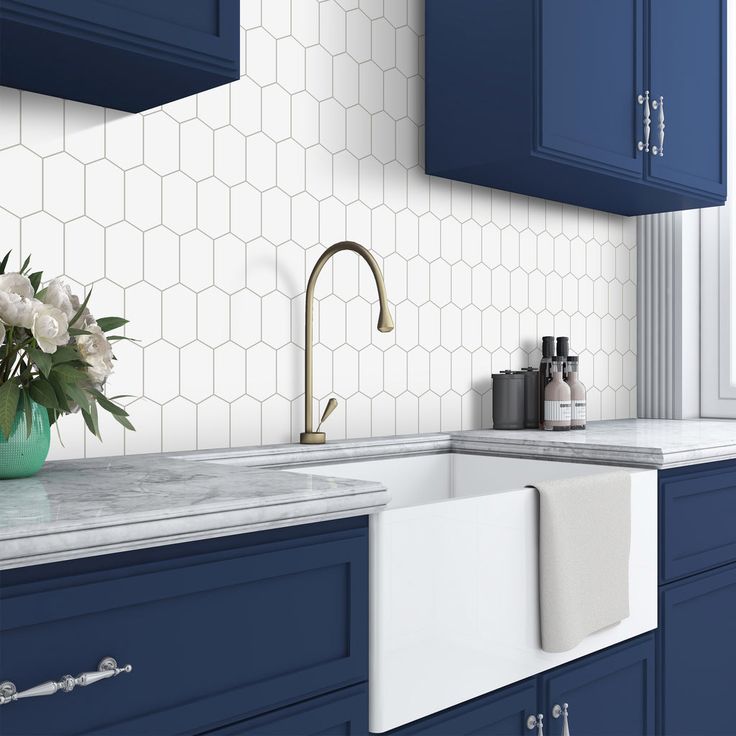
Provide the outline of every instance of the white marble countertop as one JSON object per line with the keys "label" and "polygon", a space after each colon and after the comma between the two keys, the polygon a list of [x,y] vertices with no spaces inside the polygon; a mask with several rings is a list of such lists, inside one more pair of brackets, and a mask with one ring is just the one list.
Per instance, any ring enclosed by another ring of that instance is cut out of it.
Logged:
{"label": "white marble countertop", "polygon": [[736,458],[736,420],[621,420],[590,423],[586,431],[560,432],[484,430],[338,441],[319,446],[283,445],[178,454],[50,462],[34,478],[0,481],[0,569],[15,567],[304,523],[365,514],[380,510],[388,499],[388,492],[378,483],[330,478],[285,471],[275,466],[413,454],[457,451],[536,459],[552,459],[640,467],[665,468]]}
{"label": "white marble countertop", "polygon": [[379,483],[334,479],[276,470],[224,466],[210,463],[190,462],[163,455],[141,455],[116,458],[50,462],[33,478],[0,481],[0,569],[44,563],[284,526],[366,514],[381,508],[388,501],[388,493]]}
{"label": "white marble countertop", "polygon": [[591,422],[585,430],[562,432],[490,430],[467,431],[451,434],[453,450],[483,452],[508,456],[551,459],[656,468],[668,468],[736,458],[736,420],[676,420],[628,419],[607,421]]}

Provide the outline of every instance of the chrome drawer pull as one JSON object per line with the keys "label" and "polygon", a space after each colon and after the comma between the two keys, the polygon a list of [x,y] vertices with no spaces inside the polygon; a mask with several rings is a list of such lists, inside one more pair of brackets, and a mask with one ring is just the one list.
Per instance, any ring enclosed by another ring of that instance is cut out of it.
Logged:
{"label": "chrome drawer pull", "polygon": [[563,721],[562,736],[570,736],[568,716],[568,709],[569,707],[567,703],[563,703],[562,706],[555,704],[552,710],[552,714],[555,719],[558,719],[562,715]]}
{"label": "chrome drawer pull", "polygon": [[532,731],[536,729],[537,732],[537,736],[544,736],[544,728],[543,723],[544,717],[542,713],[535,715],[531,715],[527,718],[526,725],[528,730]]}
{"label": "chrome drawer pull", "polygon": [[9,681],[0,683],[0,706],[14,701],[27,698],[52,695],[60,691],[69,693],[77,686],[87,686],[108,678],[114,677],[123,672],[128,673],[132,672],[132,666],[128,664],[119,668],[116,661],[113,657],[105,657],[100,661],[97,671],[80,673],[76,678],[70,675],[63,675],[59,681],[51,680],[23,691],[18,692],[14,683]]}
{"label": "chrome drawer pull", "polygon": [[659,147],[655,146],[652,147],[652,155],[664,157],[665,125],[664,99],[661,95],[658,100],[654,100],[652,104],[653,109],[658,111],[658,124],[657,126],[659,134]]}
{"label": "chrome drawer pull", "polygon": [[643,95],[638,95],[637,100],[639,105],[643,105],[644,109],[643,128],[644,126],[644,141],[639,140],[637,147],[639,151],[649,152],[650,148],[649,144],[651,131],[650,93],[648,89]]}

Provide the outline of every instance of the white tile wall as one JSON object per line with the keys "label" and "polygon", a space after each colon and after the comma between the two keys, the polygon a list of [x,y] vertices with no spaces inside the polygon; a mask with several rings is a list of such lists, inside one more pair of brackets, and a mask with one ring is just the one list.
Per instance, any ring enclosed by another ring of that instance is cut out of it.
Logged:
{"label": "white tile wall", "polygon": [[491,372],[536,361],[541,334],[569,334],[582,362],[582,378],[589,386],[590,418],[629,417],[635,414],[635,228],[632,220],[425,176],[423,168],[423,3],[418,0],[242,0],[241,81],[136,116],[0,87],[0,246],[14,250],[15,263],[29,253],[49,276],[63,274],[84,289],[94,285],[94,312],[126,315],[138,344],[121,344],[110,391],[134,395],[128,406],[139,431],[125,435],[115,423],[103,422],[104,444],[86,436],[78,416],[64,419],[53,457],[178,450],[294,440],[302,426],[304,286],[309,270],[325,246],[347,237],[370,246],[383,267],[396,320],[395,333],[377,334],[374,286],[367,268],[351,253],[340,254],[324,272],[319,287],[315,391],[322,403],[334,393],[341,401],[327,428],[331,438],[489,426]]}

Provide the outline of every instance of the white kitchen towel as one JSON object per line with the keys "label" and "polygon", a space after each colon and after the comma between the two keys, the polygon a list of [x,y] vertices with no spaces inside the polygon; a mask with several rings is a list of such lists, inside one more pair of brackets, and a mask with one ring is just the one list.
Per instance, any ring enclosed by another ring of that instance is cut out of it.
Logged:
{"label": "white kitchen towel", "polygon": [[560,652],[572,649],[591,633],[619,622],[629,616],[629,564],[631,533],[630,475],[622,470],[597,475],[533,483],[540,497],[539,538],[539,585],[542,649],[549,652]]}

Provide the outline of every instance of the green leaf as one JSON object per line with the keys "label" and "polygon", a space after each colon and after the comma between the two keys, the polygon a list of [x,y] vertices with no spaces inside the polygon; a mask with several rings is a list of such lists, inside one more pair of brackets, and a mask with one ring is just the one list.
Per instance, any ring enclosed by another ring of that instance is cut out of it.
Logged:
{"label": "green leaf", "polygon": [[57,348],[56,352],[51,355],[52,360],[55,365],[58,364],[76,361],[80,361],[80,355],[74,347],[70,346],[62,346]]}
{"label": "green leaf", "polygon": [[52,380],[55,379],[62,382],[66,385],[71,384],[77,384],[89,380],[86,371],[74,367],[68,363],[63,363],[54,366],[51,376]]}
{"label": "green leaf", "polygon": [[49,374],[52,368],[53,363],[52,356],[34,347],[30,347],[28,352],[32,361],[46,378]]}
{"label": "green leaf", "polygon": [[35,298],[41,301],[44,301],[47,291],[46,287],[42,289],[37,291],[36,290]]}
{"label": "green leaf", "polygon": [[42,272],[38,271],[30,274],[29,279],[33,288],[34,292],[36,296],[41,282],[42,276]]}
{"label": "green leaf", "polygon": [[68,330],[69,334],[72,336],[87,335],[91,334],[89,331],[77,328],[73,328],[71,326]]}
{"label": "green leaf", "polygon": [[96,403],[91,403],[89,412],[82,410],[84,421],[91,433],[101,440],[101,435],[99,429],[99,423]]}
{"label": "green leaf", "polygon": [[64,384],[52,373],[48,379],[56,395],[60,410],[65,413],[69,413],[71,410],[65,389],[67,384]]}
{"label": "green leaf", "polygon": [[96,320],[97,324],[104,333],[123,326],[130,321],[120,317],[104,317]]}
{"label": "green leaf", "polygon": [[113,414],[113,418],[121,424],[122,426],[131,431],[136,431],[135,428],[129,420],[125,417],[119,415]]}
{"label": "green leaf", "polygon": [[31,255],[29,253],[29,255],[25,260],[22,265],[20,269],[20,273],[23,274],[27,268],[29,264],[31,259]]}
{"label": "green leaf", "polygon": [[107,336],[107,340],[110,342],[120,341],[125,340],[133,342],[139,342],[139,340],[137,339],[119,335],[110,335],[112,336]]}
{"label": "green leaf", "polygon": [[30,437],[32,430],[33,413],[31,400],[28,392],[24,390],[22,393],[23,406],[26,423],[26,438]]}
{"label": "green leaf", "polygon": [[12,250],[6,253],[4,257],[0,263],[0,274],[4,274],[9,258],[11,254]]}
{"label": "green leaf", "polygon": [[20,392],[18,384],[15,380],[10,380],[0,385],[0,430],[7,441],[12,430],[17,410]]}
{"label": "green leaf", "polygon": [[90,401],[86,392],[78,386],[74,384],[65,384],[65,390],[68,397],[74,402],[84,411],[90,411]]}
{"label": "green leaf", "polygon": [[119,416],[128,416],[128,413],[123,408],[118,406],[111,401],[98,390],[92,388],[91,392],[94,396],[101,407],[112,414]]}
{"label": "green leaf", "polygon": [[[73,317],[69,322],[70,325],[74,325],[84,312],[86,308],[90,298],[92,294],[93,289],[91,287],[89,292],[76,313]],[[72,332],[70,329],[70,335]]]}
{"label": "green leaf", "polygon": [[30,382],[29,387],[30,396],[34,401],[50,410],[60,410],[60,406],[53,387],[47,379],[39,377]]}

